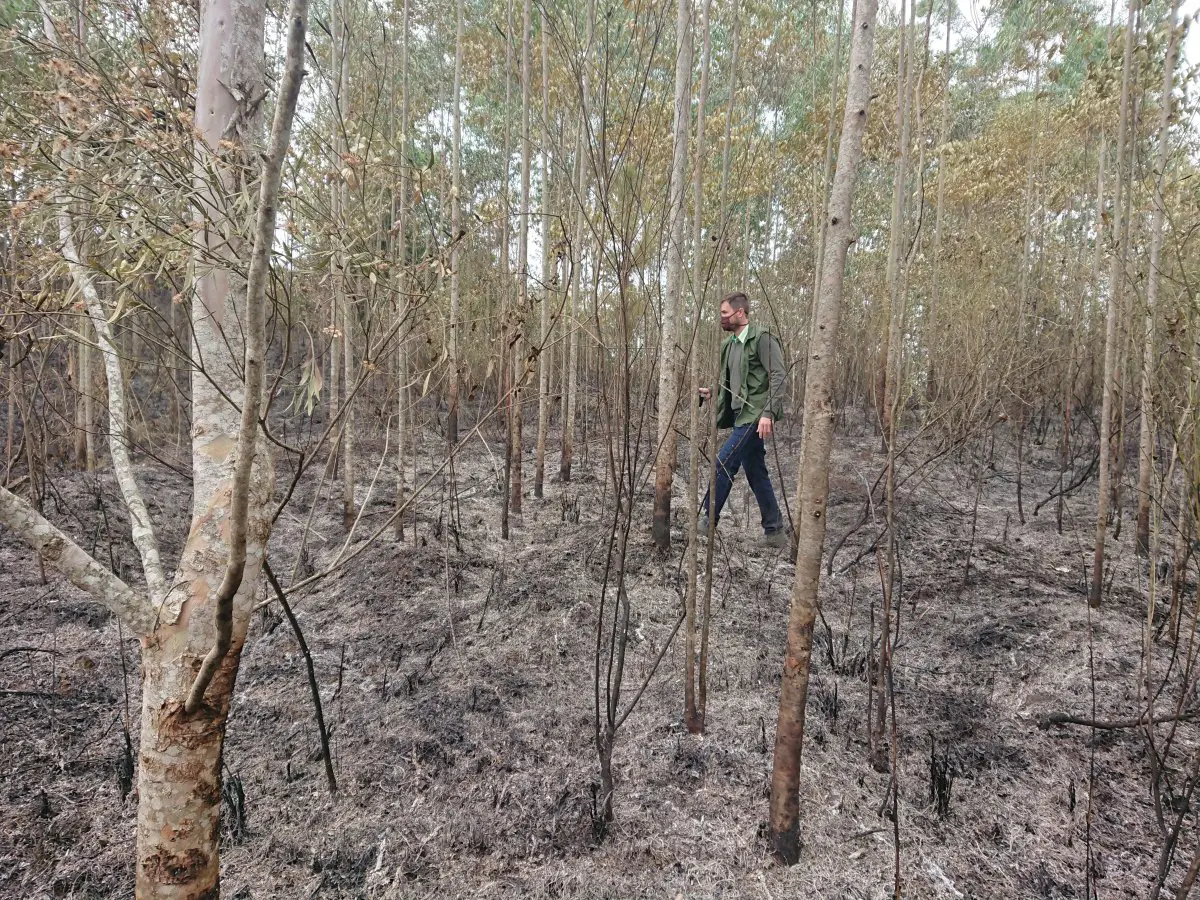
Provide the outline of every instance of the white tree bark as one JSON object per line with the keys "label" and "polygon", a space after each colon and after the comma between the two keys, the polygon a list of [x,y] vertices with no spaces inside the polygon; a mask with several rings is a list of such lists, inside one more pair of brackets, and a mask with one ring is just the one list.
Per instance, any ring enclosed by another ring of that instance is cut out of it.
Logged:
{"label": "white tree bark", "polygon": [[[186,713],[196,713],[209,683],[231,646],[233,623],[233,599],[243,582],[247,559],[249,511],[254,464],[267,449],[258,432],[263,395],[266,345],[266,290],[284,157],[286,153],[303,73],[301,68],[306,14],[292,10],[292,16],[300,21],[289,29],[288,64],[283,77],[261,180],[252,247],[241,318],[245,321],[244,346],[244,383],[234,471],[230,495],[229,532],[229,553],[224,575],[213,599],[216,638],[200,669],[185,704]],[[262,539],[264,546],[269,530],[269,520]],[[258,468],[270,472],[269,456],[267,465]],[[270,501],[269,490],[264,502]]]}
{"label": "white tree bark", "polygon": [[156,535],[147,507],[134,473],[133,464],[127,445],[128,421],[124,379],[119,352],[115,344],[104,308],[92,279],[90,270],[78,253],[73,236],[69,212],[62,204],[58,217],[59,234],[63,255],[68,264],[74,285],[83,297],[102,354],[108,386],[109,428],[108,443],[114,471],[129,515],[133,542],[139,553],[150,599],[157,603],[166,598],[167,588]]}
{"label": "white tree bark", "polygon": [[0,487],[0,524],[16,533],[52,567],[61,573],[73,584],[104,605],[141,637],[153,631],[156,619],[154,606],[142,595],[134,591],[106,567],[98,562],[28,504],[5,488]]}

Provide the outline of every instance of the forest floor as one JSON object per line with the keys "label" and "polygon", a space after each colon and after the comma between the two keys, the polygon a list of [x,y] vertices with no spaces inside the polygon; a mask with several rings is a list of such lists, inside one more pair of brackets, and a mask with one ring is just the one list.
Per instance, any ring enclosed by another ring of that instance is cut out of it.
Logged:
{"label": "forest floor", "polygon": [[[944,457],[906,480],[900,494],[900,636],[895,658],[900,803],[898,828],[881,812],[890,780],[867,762],[865,661],[881,592],[870,521],[848,538],[824,580],[801,782],[802,859],[789,870],[771,862],[763,837],[792,567],[785,554],[758,546],[757,512],[741,478],[718,537],[707,734],[692,736],[682,727],[682,643],[674,644],[616,741],[616,821],[598,841],[591,816],[597,769],[593,727],[595,633],[607,537],[601,446],[595,443],[572,485],[548,484],[544,501],[527,498],[510,542],[501,541],[493,452],[475,437],[457,463],[458,547],[447,516],[445,481],[419,502],[418,522],[401,545],[389,534],[293,604],[315,658],[332,738],[338,795],[327,790],[302,659],[291,628],[271,610],[256,615],[243,657],[225,750],[226,784],[242,787],[245,817],[235,816],[228,789],[222,856],[225,898],[615,897],[884,898],[894,893],[896,830],[904,897],[1084,898],[1089,850],[1096,897],[1146,897],[1156,876],[1163,839],[1155,815],[1145,734],[1140,729],[1038,728],[1037,716],[1058,711],[1113,720],[1137,717],[1148,568],[1130,551],[1131,522],[1110,546],[1113,579],[1102,610],[1089,617],[1085,588],[1095,505],[1094,480],[1067,500],[1064,535],[1056,532],[1053,503],[1031,515],[1057,481],[1053,442],[1033,447],[1024,471],[1027,524],[1017,522],[1015,461],[1002,455],[978,482],[966,460]],[[136,796],[121,797],[127,723],[137,758],[138,646],[107,613],[39,564],[11,533],[0,533],[0,897],[130,897]],[[665,564],[650,551],[648,500],[632,538],[627,581],[634,617],[625,698],[641,684],[679,617],[683,579],[678,548]],[[136,558],[109,478],[59,472],[47,515],[120,570]],[[858,521],[884,458],[866,429],[837,438],[832,470],[828,550]],[[171,559],[188,527],[188,484],[177,475],[147,468],[142,476]],[[331,494],[318,502],[304,573],[322,569],[342,547],[340,515]],[[272,539],[271,562],[287,583],[312,495],[286,511]],[[1165,767],[1179,793],[1200,738],[1197,724],[1179,724]],[[1159,709],[1178,701],[1181,664],[1165,638],[1155,645],[1155,672],[1172,672]],[[931,757],[936,750],[955,774],[945,815],[931,801]],[[1188,827],[1167,883],[1173,893],[1193,853],[1195,830]],[[781,435],[780,450],[789,496],[794,495],[797,443]],[[390,488],[367,506],[362,527],[372,531],[390,512]],[[430,473],[439,451],[429,435],[421,472]],[[906,474],[923,458],[919,442],[909,453]]]}

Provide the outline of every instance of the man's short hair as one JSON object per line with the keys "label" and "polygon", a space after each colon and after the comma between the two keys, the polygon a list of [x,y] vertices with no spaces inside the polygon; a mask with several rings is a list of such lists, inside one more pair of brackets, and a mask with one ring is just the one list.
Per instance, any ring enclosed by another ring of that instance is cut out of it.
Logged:
{"label": "man's short hair", "polygon": [[744,292],[734,292],[725,296],[722,302],[729,304],[733,310],[743,310],[749,313],[750,302],[747,296]]}

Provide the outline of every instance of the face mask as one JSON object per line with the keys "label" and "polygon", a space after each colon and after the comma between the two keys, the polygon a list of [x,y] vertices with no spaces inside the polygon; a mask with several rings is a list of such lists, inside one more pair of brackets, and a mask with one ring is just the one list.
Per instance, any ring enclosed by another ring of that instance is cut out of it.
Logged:
{"label": "face mask", "polygon": [[740,326],[735,320],[736,318],[736,313],[729,316],[723,315],[720,316],[720,324],[722,329],[730,332],[739,330]]}

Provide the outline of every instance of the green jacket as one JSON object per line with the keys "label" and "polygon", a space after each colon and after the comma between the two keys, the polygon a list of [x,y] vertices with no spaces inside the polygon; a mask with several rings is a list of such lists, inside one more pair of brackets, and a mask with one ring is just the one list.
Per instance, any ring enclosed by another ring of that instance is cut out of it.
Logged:
{"label": "green jacket", "polygon": [[765,413],[778,423],[783,417],[787,383],[787,375],[782,348],[779,342],[770,332],[751,323],[748,327],[742,358],[741,382],[743,389],[742,406],[735,410],[730,389],[729,356],[730,347],[737,338],[736,333],[729,335],[721,345],[721,380],[717,396],[717,428],[727,428],[755,423]]}

